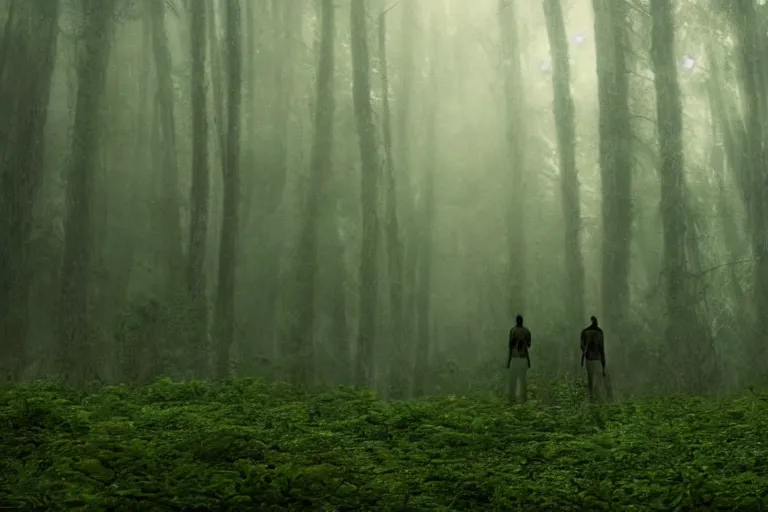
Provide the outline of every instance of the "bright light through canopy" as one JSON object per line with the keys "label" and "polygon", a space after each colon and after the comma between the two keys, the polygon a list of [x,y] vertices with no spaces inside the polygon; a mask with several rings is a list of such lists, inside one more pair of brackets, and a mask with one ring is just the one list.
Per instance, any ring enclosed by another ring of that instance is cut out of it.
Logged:
{"label": "bright light through canopy", "polygon": [[684,58],[682,62],[682,66],[686,69],[691,70],[695,68],[696,66],[696,60],[694,56],[690,54]]}

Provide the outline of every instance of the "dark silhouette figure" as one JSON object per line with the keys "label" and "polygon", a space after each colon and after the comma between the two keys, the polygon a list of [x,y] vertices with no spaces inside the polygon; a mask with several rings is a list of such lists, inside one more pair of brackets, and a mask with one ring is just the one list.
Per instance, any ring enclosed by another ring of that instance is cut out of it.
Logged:
{"label": "dark silhouette figure", "polygon": [[586,365],[588,380],[588,389],[590,400],[594,400],[597,390],[601,393],[607,393],[605,380],[606,376],[605,369],[606,364],[604,344],[604,336],[603,331],[598,325],[597,317],[592,316],[590,325],[581,331],[581,348],[582,354],[581,361],[582,367]]}
{"label": "dark silhouette figure", "polygon": [[515,403],[518,387],[520,391],[521,402],[525,402],[527,398],[527,371],[530,367],[529,349],[531,345],[531,331],[523,325],[523,317],[520,315],[516,315],[516,325],[509,331],[509,349],[507,367],[510,371],[509,380],[509,399],[510,403]]}

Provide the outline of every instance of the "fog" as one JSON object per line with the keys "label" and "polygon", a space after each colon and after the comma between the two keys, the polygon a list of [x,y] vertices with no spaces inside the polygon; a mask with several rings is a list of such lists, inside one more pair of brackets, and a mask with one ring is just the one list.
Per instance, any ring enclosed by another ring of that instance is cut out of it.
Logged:
{"label": "fog", "polygon": [[605,334],[606,365],[618,397],[677,391],[712,393],[764,383],[768,296],[768,161],[765,157],[768,8],[758,2],[603,0],[336,0],[0,0],[0,370],[11,381],[58,377],[73,383],[143,383],[164,376],[176,379],[254,377],[281,380],[306,388],[354,384],[393,398],[504,390],[508,335],[518,313],[532,333],[530,377],[540,382],[580,377],[580,333],[596,315]]}

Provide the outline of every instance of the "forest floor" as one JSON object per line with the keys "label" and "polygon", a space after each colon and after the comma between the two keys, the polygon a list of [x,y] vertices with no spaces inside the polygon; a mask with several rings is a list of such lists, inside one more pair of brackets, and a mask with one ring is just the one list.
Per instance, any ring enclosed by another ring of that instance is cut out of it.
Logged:
{"label": "forest floor", "polygon": [[142,388],[112,387],[88,393],[67,392],[50,383],[0,389],[0,510],[299,510],[304,511],[565,510],[763,510],[768,497],[768,397],[756,393],[718,398],[666,397],[595,406],[585,404],[574,386],[562,386],[559,407],[533,401],[511,407],[500,397],[441,397],[408,402],[382,402],[369,392],[345,389],[305,397],[282,385],[245,380],[222,383],[160,381]]}

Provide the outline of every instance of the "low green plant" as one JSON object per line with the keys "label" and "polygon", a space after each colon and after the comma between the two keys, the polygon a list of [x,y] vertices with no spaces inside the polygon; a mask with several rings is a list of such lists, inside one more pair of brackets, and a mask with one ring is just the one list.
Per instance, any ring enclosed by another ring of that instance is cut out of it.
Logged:
{"label": "low green plant", "polygon": [[176,382],[164,379],[143,387],[112,386],[93,392],[75,392],[47,382],[0,389],[0,506],[13,510],[267,510],[410,511],[433,510],[623,510],[760,510],[768,493],[768,402],[757,393],[715,398],[673,396],[591,406],[578,399],[574,384],[546,385],[546,401],[534,399],[524,405],[508,406],[503,396],[440,396],[405,402],[382,402],[370,391],[343,388],[307,396],[285,385],[252,380]]}

